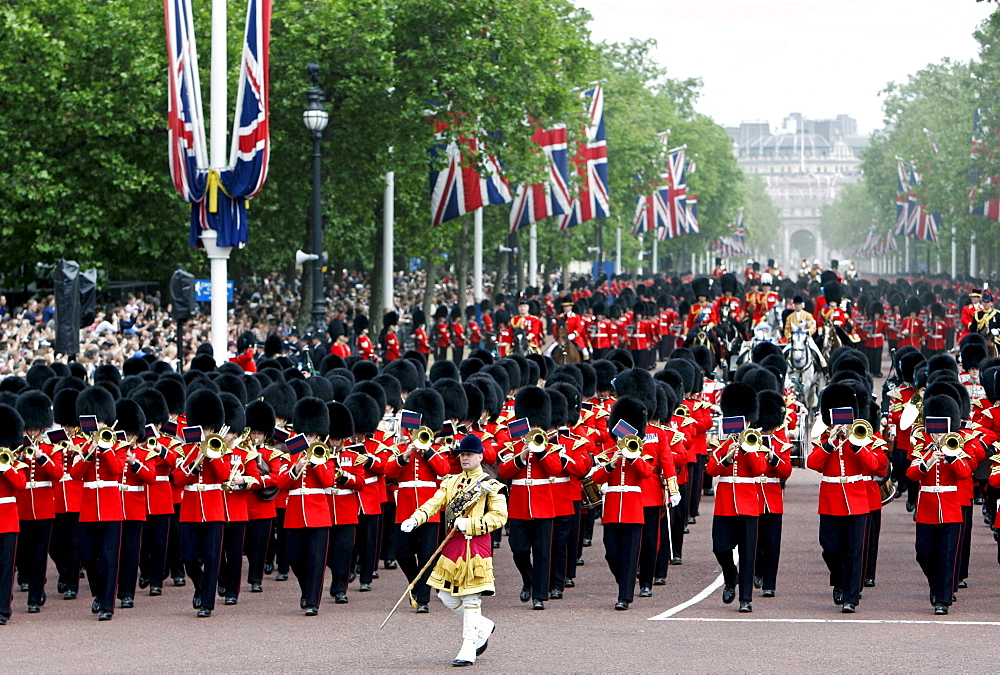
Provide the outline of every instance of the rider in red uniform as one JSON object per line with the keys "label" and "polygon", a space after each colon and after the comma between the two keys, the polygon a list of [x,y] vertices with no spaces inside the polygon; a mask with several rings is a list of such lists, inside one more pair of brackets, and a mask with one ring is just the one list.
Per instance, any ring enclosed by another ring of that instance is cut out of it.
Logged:
{"label": "rider in red uniform", "polygon": [[685,321],[686,332],[691,332],[695,327],[704,325],[711,329],[718,321],[718,315],[709,299],[709,280],[703,276],[692,280],[692,287],[696,300],[691,306]]}

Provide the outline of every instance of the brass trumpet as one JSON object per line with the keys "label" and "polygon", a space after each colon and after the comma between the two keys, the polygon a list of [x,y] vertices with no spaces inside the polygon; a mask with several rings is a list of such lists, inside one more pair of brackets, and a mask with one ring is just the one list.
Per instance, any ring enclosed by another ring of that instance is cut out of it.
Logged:
{"label": "brass trumpet", "polygon": [[636,435],[626,435],[619,439],[617,446],[620,451],[623,458],[631,460],[637,459],[641,454],[643,447],[643,439]]}
{"label": "brass trumpet", "polygon": [[325,443],[319,442],[315,442],[306,449],[306,456],[309,462],[315,464],[324,461],[328,458],[329,449]]}
{"label": "brass trumpet", "polygon": [[425,451],[431,448],[435,434],[429,427],[421,426],[413,434],[411,438],[413,444],[418,450]]}
{"label": "brass trumpet", "polygon": [[741,432],[739,436],[739,446],[746,452],[763,452],[769,450],[763,446],[763,439],[759,430],[748,427]]}
{"label": "brass trumpet", "polygon": [[211,460],[218,459],[224,455],[229,448],[224,437],[218,434],[208,434],[200,446],[200,451],[203,456]]}
{"label": "brass trumpet", "polygon": [[548,437],[545,431],[539,427],[535,427],[528,432],[527,439],[527,444],[528,448],[531,452],[538,453],[544,452],[548,446]]}
{"label": "brass trumpet", "polygon": [[851,425],[848,437],[850,444],[856,447],[862,447],[870,444],[874,433],[873,427],[867,420],[857,419]]}
{"label": "brass trumpet", "polygon": [[676,408],[674,412],[674,416],[681,417],[688,417],[688,412],[686,406],[681,405]]}
{"label": "brass trumpet", "polygon": [[11,450],[7,449],[2,449],[0,452],[0,465],[9,467],[13,466],[15,459],[14,454]]}
{"label": "brass trumpet", "polygon": [[938,444],[944,455],[952,457],[959,457],[963,450],[964,446],[964,438],[958,432],[951,432],[944,435],[940,440]]}

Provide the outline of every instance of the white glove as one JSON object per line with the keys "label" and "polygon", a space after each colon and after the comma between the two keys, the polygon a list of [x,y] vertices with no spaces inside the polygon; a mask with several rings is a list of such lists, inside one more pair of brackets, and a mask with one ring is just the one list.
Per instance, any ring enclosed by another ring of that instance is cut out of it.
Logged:
{"label": "white glove", "polygon": [[461,517],[455,520],[455,527],[458,531],[463,532],[467,532],[471,523],[471,518]]}
{"label": "white glove", "polygon": [[677,507],[681,500],[681,495],[677,493],[671,493],[669,496],[669,502],[672,507]]}
{"label": "white glove", "polygon": [[410,517],[403,521],[400,526],[402,532],[409,533],[413,531],[418,525],[418,521],[414,518]]}

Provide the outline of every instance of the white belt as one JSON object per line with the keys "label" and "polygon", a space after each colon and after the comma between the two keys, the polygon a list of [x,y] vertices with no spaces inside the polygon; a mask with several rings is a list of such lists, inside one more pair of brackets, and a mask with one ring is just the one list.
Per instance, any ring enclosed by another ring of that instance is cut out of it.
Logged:
{"label": "white belt", "polygon": [[345,489],[340,489],[328,488],[325,492],[334,496],[347,496],[352,495],[357,493],[353,490]]}
{"label": "white belt", "polygon": [[16,497],[10,496],[12,497],[0,497],[0,504],[7,504],[16,503]]}
{"label": "white belt", "polygon": [[170,481],[170,477],[169,475],[165,475],[163,476],[156,476],[156,482],[168,482]]}
{"label": "white belt", "polygon": [[107,488],[110,487],[120,488],[121,484],[115,481],[101,480],[83,482],[83,487],[89,489]]}
{"label": "white belt", "polygon": [[418,488],[422,487],[431,488],[436,488],[438,484],[433,481],[413,480],[415,481],[408,481],[400,482],[398,485],[399,488]]}
{"label": "white belt", "polygon": [[371,484],[377,482],[378,478],[378,476],[373,476],[364,479],[364,483],[367,484]]}
{"label": "white belt", "polygon": [[764,477],[756,477],[722,476],[717,480],[721,483],[736,483],[740,484],[755,483],[764,483]]}
{"label": "white belt", "polygon": [[822,482],[831,483],[839,483],[843,484],[848,483],[853,483],[867,480],[869,476],[855,475],[853,476],[826,476],[822,477]]}
{"label": "white belt", "polygon": [[551,484],[552,483],[567,483],[571,480],[570,479],[569,477],[556,477],[550,479]]}
{"label": "white belt", "polygon": [[780,484],[781,479],[776,477],[764,477],[762,482],[766,484]]}
{"label": "white belt", "polygon": [[65,474],[60,478],[60,482],[67,482],[73,480],[75,480],[69,474]]}
{"label": "white belt", "polygon": [[958,490],[957,486],[920,486],[920,492],[935,493],[955,492]]}
{"label": "white belt", "polygon": [[604,489],[605,492],[610,493],[637,493],[641,492],[641,487],[637,486],[606,486]]}
{"label": "white belt", "polygon": [[546,485],[551,484],[552,480],[547,478],[543,479],[515,479],[511,481],[513,485],[524,486],[528,487],[538,485]]}
{"label": "white belt", "polygon": [[145,486],[135,486],[128,485],[123,486],[124,492],[145,492]]}
{"label": "white belt", "polygon": [[52,487],[52,481],[28,481],[26,484],[26,488],[29,489],[37,488]]}
{"label": "white belt", "polygon": [[315,495],[326,494],[326,489],[322,488],[298,488],[289,491],[287,495],[292,496]]}
{"label": "white belt", "polygon": [[195,484],[191,485],[185,485],[184,488],[185,491],[197,492],[219,490],[221,489],[221,484]]}

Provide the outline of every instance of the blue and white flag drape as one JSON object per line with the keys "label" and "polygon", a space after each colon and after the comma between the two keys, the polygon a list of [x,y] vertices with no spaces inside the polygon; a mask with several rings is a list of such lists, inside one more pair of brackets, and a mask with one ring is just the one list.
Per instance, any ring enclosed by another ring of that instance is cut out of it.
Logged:
{"label": "blue and white flag drape", "polygon": [[494,156],[487,154],[479,168],[468,159],[479,154],[478,138],[462,136],[456,141],[445,142],[445,133],[450,126],[447,121],[435,120],[436,142],[429,151],[435,160],[443,155],[448,163],[442,170],[432,161],[430,174],[431,210],[431,224],[436,226],[487,205],[509,203],[512,199],[510,188],[498,161]]}
{"label": "blue and white flag drape", "polygon": [[509,220],[509,228],[511,232],[554,215],[563,215],[569,212],[572,200],[569,185],[567,130],[565,125],[561,124],[548,129],[537,128],[531,140],[540,147],[547,160],[547,176],[544,182],[528,185],[520,185],[512,203]]}
{"label": "blue and white flag drape", "polygon": [[191,6],[191,0],[164,0],[169,68],[168,91],[168,138],[170,171],[175,188],[184,200],[192,204],[189,241],[192,246],[200,246],[202,232],[209,228],[217,232],[217,245],[221,247],[242,247],[249,241],[246,202],[258,194],[266,178],[270,151],[268,101],[269,92],[268,64],[271,0],[248,0],[231,150],[228,166],[209,168]]}

